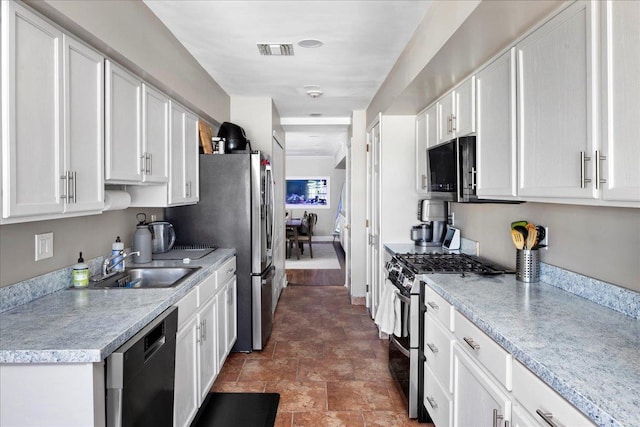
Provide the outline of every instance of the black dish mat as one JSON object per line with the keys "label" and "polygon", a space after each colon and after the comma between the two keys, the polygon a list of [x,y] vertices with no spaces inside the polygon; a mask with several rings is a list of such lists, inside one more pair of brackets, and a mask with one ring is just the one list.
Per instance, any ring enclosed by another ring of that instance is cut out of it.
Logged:
{"label": "black dish mat", "polygon": [[191,427],[274,427],[280,395],[276,393],[220,393],[210,392]]}

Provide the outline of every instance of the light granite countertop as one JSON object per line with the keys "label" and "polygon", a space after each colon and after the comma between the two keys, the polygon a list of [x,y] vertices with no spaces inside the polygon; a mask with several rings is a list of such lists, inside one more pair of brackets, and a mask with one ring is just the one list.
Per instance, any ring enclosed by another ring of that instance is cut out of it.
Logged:
{"label": "light granite countertop", "polygon": [[465,316],[562,396],[600,426],[640,426],[640,321],[543,282],[527,284],[516,281],[514,275],[493,276],[433,274],[420,276],[426,283]]}
{"label": "light granite countertop", "polygon": [[142,266],[179,266],[202,267],[198,271],[174,288],[154,289],[63,289],[21,305],[0,314],[0,363],[85,363],[100,362],[156,317],[179,300],[203,279],[216,270],[227,260],[236,254],[234,249],[218,249],[204,257],[183,265],[181,260],[153,261]]}

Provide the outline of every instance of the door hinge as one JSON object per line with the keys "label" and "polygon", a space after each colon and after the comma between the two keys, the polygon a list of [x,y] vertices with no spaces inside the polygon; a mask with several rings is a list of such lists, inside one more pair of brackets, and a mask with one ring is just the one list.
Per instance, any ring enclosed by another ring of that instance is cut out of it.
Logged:
{"label": "door hinge", "polygon": [[368,292],[369,292],[369,287],[368,283],[365,287],[365,291]]}
{"label": "door hinge", "polygon": [[368,153],[370,150],[370,144],[367,143],[366,146],[366,152]]}
{"label": "door hinge", "polygon": [[366,226],[368,229],[369,225],[369,221],[367,218],[366,222]]}

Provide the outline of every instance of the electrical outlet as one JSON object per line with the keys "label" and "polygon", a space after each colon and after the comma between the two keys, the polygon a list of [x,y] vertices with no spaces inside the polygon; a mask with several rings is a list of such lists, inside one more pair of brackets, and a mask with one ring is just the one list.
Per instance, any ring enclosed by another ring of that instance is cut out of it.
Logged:
{"label": "electrical outlet", "polygon": [[35,261],[37,261],[53,257],[53,231],[48,233],[36,234],[35,237]]}
{"label": "electrical outlet", "polygon": [[545,238],[538,242],[539,245],[543,245],[544,247],[540,249],[548,249],[549,241],[549,227],[543,226],[543,227],[545,231]]}
{"label": "electrical outlet", "polygon": [[451,226],[455,226],[455,212],[451,212],[450,216],[449,214],[450,220],[450,224]]}

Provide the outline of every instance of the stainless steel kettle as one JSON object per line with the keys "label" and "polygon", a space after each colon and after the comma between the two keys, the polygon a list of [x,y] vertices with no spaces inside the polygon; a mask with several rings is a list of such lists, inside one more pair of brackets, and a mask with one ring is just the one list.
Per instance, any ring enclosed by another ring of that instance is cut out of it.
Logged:
{"label": "stainless steel kettle", "polygon": [[176,235],[172,224],[165,221],[158,221],[148,224],[152,235],[152,253],[163,253],[172,249],[176,239]]}

